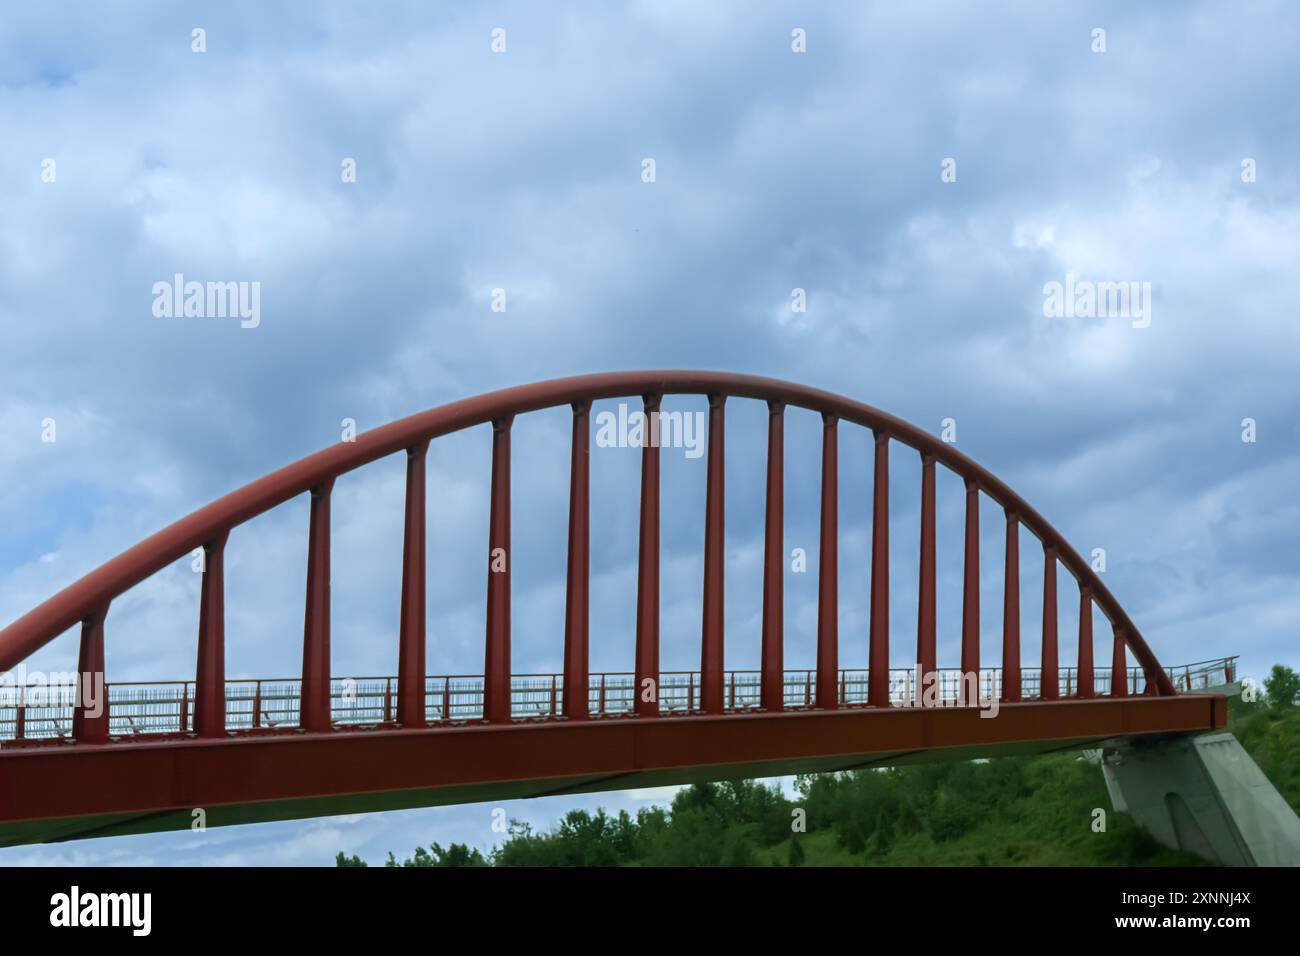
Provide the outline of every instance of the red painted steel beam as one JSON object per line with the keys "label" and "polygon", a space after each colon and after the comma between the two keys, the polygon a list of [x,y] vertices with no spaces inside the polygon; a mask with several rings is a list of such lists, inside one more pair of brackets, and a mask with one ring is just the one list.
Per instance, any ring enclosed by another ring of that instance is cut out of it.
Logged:
{"label": "red painted steel beam", "polygon": [[[176,826],[189,827],[192,807],[205,807],[210,826],[223,819],[223,808],[248,807],[244,818],[225,816],[231,822],[446,803],[697,780],[840,769],[919,759],[961,759],[1013,751],[1037,740],[1037,749],[1096,746],[1102,741],[1219,729],[1226,723],[1226,701],[1218,695],[1005,704],[993,721],[968,708],[906,708],[689,716],[660,720],[558,721],[538,723],[239,737],[224,739],[0,750],[0,843],[32,838],[31,821],[45,821],[60,836],[91,835],[96,825],[90,817],[124,813],[142,818],[176,811]],[[367,793],[376,798],[367,805],[356,802]]]}
{"label": "red painted steel beam", "polygon": [[1095,694],[1092,619],[1092,597],[1090,589],[1085,585],[1080,585],[1080,592],[1077,660],[1078,680],[1077,696],[1084,699],[1092,698]]}
{"label": "red painted steel beam", "polygon": [[651,441],[651,424],[658,416],[661,399],[660,393],[647,393],[642,397],[647,431],[642,450],[637,602],[633,711],[638,717],[655,718],[659,716],[659,491],[659,450],[656,442]]}
{"label": "red painted steel beam", "polygon": [[1040,663],[1040,697],[1045,700],[1059,699],[1058,615],[1057,606],[1057,560],[1055,550],[1049,546],[1044,546],[1044,584],[1042,608],[1042,643]]}
{"label": "red painted steel beam", "polygon": [[1111,673],[1111,687],[1110,696],[1115,697],[1128,696],[1127,679],[1127,672],[1124,635],[1121,629],[1115,629],[1113,636],[1113,643]]}
{"label": "red painted steel beam", "polygon": [[1004,580],[1002,666],[1002,700],[1012,702],[1021,700],[1019,585],[1019,523],[1016,515],[1008,510],[1006,517],[1005,565]]}
{"label": "red painted steel beam", "polygon": [[590,436],[589,417],[590,403],[581,400],[573,404],[566,596],[563,691],[563,714],[571,720],[586,720],[589,715],[589,447]]}
{"label": "red painted steel beam", "polygon": [[762,709],[771,712],[784,710],[783,598],[784,562],[784,455],[783,448],[784,426],[784,404],[772,401],[769,405],[765,525],[760,693]]}
{"label": "red painted steel beam", "polygon": [[835,710],[838,706],[838,513],[837,507],[838,473],[837,438],[838,420],[834,414],[825,414],[823,418],[818,615],[816,681],[816,707],[825,710]]}
{"label": "red painted steel beam", "polygon": [[330,504],[333,481],[331,480],[311,491],[304,631],[302,681],[300,704],[300,725],[305,731],[328,732],[331,728],[330,619],[331,615]]}
{"label": "red painted steel beam", "polygon": [[724,598],[725,536],[724,532],[725,502],[724,432],[725,396],[715,393],[709,396],[708,439],[701,655],[701,711],[713,714],[722,713],[725,707],[724,680]]}
{"label": "red painted steel beam", "polygon": [[[980,663],[979,551],[979,487],[972,479],[966,481],[963,591],[962,612],[961,657],[962,689],[958,697],[965,700],[972,685],[975,689],[977,698]],[[967,704],[974,705],[977,700],[967,700]]]}
{"label": "red painted steel beam", "polygon": [[[226,733],[224,643],[224,551],[229,533],[223,533],[204,549],[204,567],[201,580],[199,631],[196,667],[194,731],[200,737],[222,737]],[[182,714],[182,730],[186,715]]]}
{"label": "red painted steel beam", "polygon": [[917,663],[920,672],[917,676],[916,696],[924,703],[924,683],[927,675],[937,675],[936,624],[937,620],[936,601],[936,490],[935,461],[933,455],[923,453],[920,528]]}
{"label": "red painted steel beam", "polygon": [[108,608],[106,604],[88,616],[82,623],[78,660],[76,691],[72,721],[72,737],[78,744],[97,745],[107,744],[110,722],[108,692],[105,669],[104,640],[104,624]]}
{"label": "red painted steel beam", "polygon": [[888,465],[889,435],[881,429],[874,432],[874,459],[871,580],[868,667],[868,704],[875,707],[889,707],[889,618]]}
{"label": "red painted steel beam", "polygon": [[639,394],[698,394],[725,393],[732,397],[784,402],[891,435],[892,439],[924,452],[981,489],[1004,508],[1016,511],[1025,527],[1045,544],[1056,546],[1061,562],[1079,583],[1087,584],[1111,625],[1121,628],[1139,664],[1160,694],[1173,694],[1175,689],[1136,627],[1091,567],[1036,510],[991,473],[949,445],[913,425],[870,406],[819,390],[773,379],[726,373],[673,370],[598,374],[534,383],[454,402],[363,433],[355,442],[339,443],[263,477],[180,520],[115,557],[0,631],[0,669],[9,669],[123,592],[217,536],[278,505],[377,459],[406,450],[415,443],[502,418],[554,406]]}
{"label": "red painted steel beam", "polygon": [[511,670],[510,569],[514,559],[510,552],[510,432],[512,420],[509,416],[494,421],[491,474],[486,629],[484,679],[484,719],[491,723],[505,724],[511,721]]}
{"label": "red painted steel beam", "polygon": [[397,722],[406,727],[422,727],[426,725],[426,463],[429,441],[424,440],[407,449],[402,581],[399,633]]}

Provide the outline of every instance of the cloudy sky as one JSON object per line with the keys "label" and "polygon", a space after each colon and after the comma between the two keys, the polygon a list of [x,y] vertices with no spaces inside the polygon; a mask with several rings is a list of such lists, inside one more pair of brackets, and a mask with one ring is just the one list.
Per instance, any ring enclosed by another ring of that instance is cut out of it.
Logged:
{"label": "cloudy sky", "polygon": [[[1288,3],[945,3],[711,4],[650,0],[623,5],[427,4],[70,4],[5,9],[0,35],[0,623],[9,622],[129,545],[218,496],[338,439],[345,417],[364,429],[459,398],[534,380],[592,371],[678,367],[762,373],[842,393],[934,430],[954,418],[958,447],[1011,484],[1085,553],[1106,549],[1105,579],[1166,664],[1239,654],[1246,676],[1299,660],[1300,333],[1291,313],[1300,297],[1300,107],[1295,98],[1300,19]],[[329,863],[338,848],[371,858],[437,840],[492,845],[491,806],[473,806],[2,850],[0,863]],[[394,457],[340,480],[334,495],[334,674],[395,673],[404,464]],[[438,441],[429,454],[429,671],[481,670],[489,433],[486,427]],[[515,671],[560,669],[569,414],[559,409],[515,422],[514,543]],[[227,554],[228,676],[294,676],[300,665],[307,503],[296,500],[235,531]],[[631,669],[638,452],[593,449],[593,669]],[[764,408],[737,399],[728,405],[727,666],[754,666],[758,649]],[[193,676],[198,581],[183,561],[116,601],[106,631],[110,681]],[[664,453],[663,667],[686,668],[698,659],[704,462]],[[813,665],[819,421],[810,412],[788,414],[786,546],[809,549],[809,574],[787,574],[787,666]],[[868,434],[841,429],[841,656],[845,667],[865,665],[870,486]],[[893,645],[905,659],[915,632],[917,456],[899,447],[892,451]],[[155,316],[153,286],[179,273],[192,280],[260,282],[260,322]],[[1150,319],[1044,316],[1045,284],[1078,280],[1150,283]],[[940,477],[940,664],[957,664],[961,483]],[[984,658],[999,650],[1002,523],[992,504],[984,514]],[[636,807],[664,792],[509,803],[509,814],[544,825],[572,806]],[[1026,664],[1035,663],[1042,568],[1026,535],[1022,616]],[[77,642],[69,633],[28,661],[30,668],[71,669]],[[1074,603],[1062,584],[1062,659],[1074,659]],[[792,311],[792,289],[806,289],[807,312]]]}

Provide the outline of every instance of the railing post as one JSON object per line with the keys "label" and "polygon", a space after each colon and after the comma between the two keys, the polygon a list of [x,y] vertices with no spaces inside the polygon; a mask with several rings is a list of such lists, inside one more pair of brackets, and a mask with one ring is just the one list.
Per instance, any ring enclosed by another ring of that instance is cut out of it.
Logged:
{"label": "railing post", "polygon": [[314,732],[328,732],[331,726],[330,673],[330,503],[333,481],[331,477],[311,492],[307,585],[304,633],[302,683],[300,697],[300,728]]}
{"label": "railing post", "polygon": [[784,461],[783,451],[784,405],[778,401],[769,401],[769,406],[764,553],[760,703],[766,711],[781,711],[784,707],[783,614],[784,541],[783,528],[783,483]]}
{"label": "railing post", "polygon": [[586,720],[589,715],[589,548],[589,404],[585,399],[573,403],[568,541],[563,689],[563,713],[570,720]]}
{"label": "railing post", "polygon": [[[654,718],[659,716],[659,453],[657,438],[657,425],[661,396],[655,392],[644,396],[645,429],[642,453],[635,658],[633,693],[633,710],[638,717]],[[644,685],[647,681],[651,682],[650,689]]]}
{"label": "railing post", "polygon": [[1123,627],[1113,627],[1113,645],[1111,675],[1111,696],[1116,697],[1128,696],[1125,636]]}
{"label": "railing post", "polygon": [[1039,698],[1045,700],[1059,700],[1058,618],[1057,609],[1057,557],[1055,547],[1044,544],[1044,587],[1042,607],[1042,642]]}
{"label": "railing post", "polygon": [[871,569],[867,704],[874,707],[889,707],[889,616],[888,467],[889,435],[882,430],[876,430],[874,436],[873,518],[872,523],[872,562]]}
{"label": "railing post", "polygon": [[491,475],[485,666],[484,673],[484,719],[492,723],[509,723],[512,713],[510,646],[510,486],[510,434],[512,415],[493,421],[492,471]]}
{"label": "railing post", "polygon": [[224,605],[224,549],[230,532],[224,531],[204,548],[204,567],[201,578],[200,613],[196,672],[194,732],[201,738],[225,737]]}
{"label": "railing post", "polygon": [[25,698],[25,686],[18,684],[15,708],[15,740],[21,740],[25,738],[26,705]]}
{"label": "railing post", "polygon": [[1005,571],[1004,576],[1002,671],[1001,700],[1009,702],[1021,701],[1019,586],[1019,524],[1017,514],[1007,509],[1006,517]]}
{"label": "railing post", "polygon": [[[262,681],[259,679],[255,681],[254,694],[251,709],[251,729],[259,729],[262,722],[261,705],[261,697]],[[300,694],[300,705],[301,703],[301,692]]]}
{"label": "railing post", "polygon": [[[921,673],[917,675],[916,695],[924,707],[925,701],[924,687],[927,675],[932,675],[937,684],[936,618],[936,518],[935,459],[932,454],[922,453],[922,486],[921,497],[917,661]],[[935,703],[940,703],[936,686]]]}
{"label": "railing post", "polygon": [[837,493],[838,485],[837,442],[837,417],[832,413],[823,413],[823,435],[821,492],[816,704],[820,709],[835,710],[838,706],[838,539]]}
{"label": "railing post", "polygon": [[980,667],[979,549],[979,486],[972,478],[965,478],[966,493],[962,619],[961,673],[959,677],[958,702],[971,706],[978,704],[978,700],[970,701],[965,698],[971,682],[975,684],[977,699]]}
{"label": "railing post", "polygon": [[107,744],[109,733],[109,709],[108,688],[105,676],[104,643],[104,623],[108,609],[108,603],[91,613],[82,623],[72,722],[72,736],[78,744]]}
{"label": "railing post", "polygon": [[425,439],[407,449],[406,486],[404,520],[403,559],[397,684],[397,722],[404,727],[426,727],[425,694],[426,656],[426,462],[429,440]]}
{"label": "railing post", "polygon": [[451,698],[450,675],[444,677],[443,690],[443,720],[451,720]]}
{"label": "railing post", "polygon": [[[189,682],[182,682],[181,698],[178,719],[179,731],[183,734],[188,733],[189,717]],[[224,716],[224,706],[223,708],[223,718]]]}
{"label": "railing post", "polygon": [[1080,582],[1080,611],[1078,631],[1078,680],[1077,697],[1084,699],[1095,697],[1092,622],[1092,601],[1091,588]]}
{"label": "railing post", "polygon": [[602,672],[600,675],[598,694],[598,714],[604,717],[606,710],[606,675]]}
{"label": "railing post", "polygon": [[701,711],[713,714],[722,713],[724,709],[724,516],[725,512],[724,425],[725,395],[711,393],[708,397],[709,406],[702,622],[701,659]]}
{"label": "railing post", "polygon": [[[393,722],[392,698],[392,678],[385,678],[384,701],[384,723],[389,723]],[[421,697],[421,711],[423,717],[423,700]]]}

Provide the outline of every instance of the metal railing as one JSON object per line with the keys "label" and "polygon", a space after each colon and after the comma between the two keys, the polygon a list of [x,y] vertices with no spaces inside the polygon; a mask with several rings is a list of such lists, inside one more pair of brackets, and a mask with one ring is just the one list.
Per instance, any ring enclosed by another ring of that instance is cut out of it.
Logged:
{"label": "metal railing", "polygon": [[[107,686],[110,735],[116,738],[193,732],[195,682],[118,682]],[[49,687],[0,687],[0,741],[70,739],[74,696],[72,685]],[[296,679],[227,680],[225,697],[226,727],[230,733],[255,733],[299,728],[301,682]],[[394,726],[397,694],[397,677],[358,677],[331,680],[330,723],[339,729]],[[475,674],[425,677],[425,719],[432,724],[452,724],[483,719],[483,678]],[[517,721],[559,719],[563,712],[563,676],[555,674],[518,674],[511,679],[511,717]],[[588,712],[593,719],[631,716],[637,689],[632,672],[591,673],[588,684]],[[670,716],[697,713],[701,710],[700,672],[661,672],[657,690],[659,713]],[[1236,678],[1236,656],[1165,668],[1175,686],[1184,693],[1232,683]],[[760,670],[734,670],[725,672],[724,707],[731,713],[760,709]],[[784,671],[783,703],[786,709],[811,709],[816,704],[816,673],[813,669]],[[845,669],[838,672],[838,704],[848,707],[867,705],[868,670]],[[913,668],[890,668],[890,705],[915,704],[926,691],[918,688]],[[963,678],[959,668],[939,669],[930,699],[951,706],[960,699]],[[986,702],[1001,697],[1001,669],[989,668],[979,671],[979,697]],[[1022,699],[1041,699],[1041,670],[1029,667],[1021,671]],[[1074,697],[1078,687],[1076,668],[1064,667],[1058,673],[1060,699]],[[1110,694],[1110,669],[1097,668],[1094,677],[1094,693],[1099,696]],[[1139,695],[1147,689],[1142,672],[1128,671],[1128,694]]]}

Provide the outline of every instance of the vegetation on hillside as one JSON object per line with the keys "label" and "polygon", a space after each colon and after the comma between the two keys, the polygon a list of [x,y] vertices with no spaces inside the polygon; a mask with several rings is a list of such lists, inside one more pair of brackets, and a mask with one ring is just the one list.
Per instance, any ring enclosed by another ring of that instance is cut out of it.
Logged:
{"label": "vegetation on hillside", "polygon": [[[636,813],[572,810],[552,829],[536,833],[528,824],[512,820],[506,840],[485,855],[460,843],[419,849],[401,863],[390,852],[387,866],[522,866],[1063,865],[1203,865],[1201,858],[1161,848],[1125,814],[1113,812],[1099,768],[1078,753],[944,763],[796,777],[796,799],[785,797],[777,788],[753,781],[693,785],[678,792],[669,807],[645,807]],[[1279,665],[1265,682],[1264,701],[1230,700],[1229,728],[1293,807],[1300,809],[1300,674]],[[366,866],[360,858],[338,853],[338,866]],[[1105,830],[1097,826],[1104,810]]]}

